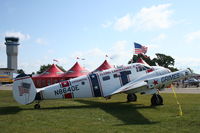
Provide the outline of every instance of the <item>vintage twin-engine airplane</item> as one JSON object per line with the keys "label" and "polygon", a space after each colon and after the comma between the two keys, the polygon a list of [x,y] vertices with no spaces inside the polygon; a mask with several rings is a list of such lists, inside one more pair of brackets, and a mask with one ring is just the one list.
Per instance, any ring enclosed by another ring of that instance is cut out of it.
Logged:
{"label": "vintage twin-engine airplane", "polygon": [[16,101],[21,104],[29,104],[36,100],[37,104],[33,107],[37,109],[40,108],[39,101],[48,99],[77,98],[100,97],[104,97],[108,99],[113,95],[120,93],[124,93],[128,94],[126,99],[129,101],[136,101],[137,97],[134,93],[149,94],[153,94],[151,100],[151,104],[155,106],[158,105],[162,105],[163,101],[162,97],[158,94],[158,90],[165,88],[175,81],[189,77],[192,74],[190,69],[181,70],[176,72],[172,72],[168,69],[158,66],[148,66],[143,64],[137,63],[136,63],[120,68],[115,68],[107,70],[101,72],[91,73],[87,75],[72,79],[68,80],[42,88],[36,88],[30,76],[26,75],[27,76],[19,76],[15,79],[13,87],[13,94]]}

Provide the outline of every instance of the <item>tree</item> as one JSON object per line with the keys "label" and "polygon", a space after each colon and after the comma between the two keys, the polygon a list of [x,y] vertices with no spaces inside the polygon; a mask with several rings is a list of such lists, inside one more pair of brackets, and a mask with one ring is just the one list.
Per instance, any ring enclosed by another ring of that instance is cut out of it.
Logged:
{"label": "tree", "polygon": [[156,64],[156,63],[160,66],[162,66],[169,69],[173,72],[173,71],[177,71],[178,69],[174,67],[173,67],[175,63],[174,57],[173,59],[171,56],[169,56],[164,54],[158,53],[156,53],[156,55],[157,57],[151,60],[149,56],[143,55],[144,54],[133,55],[132,59],[128,62],[128,64],[137,62],[139,58],[142,58],[145,62],[151,66],[155,66]]}
{"label": "tree", "polygon": [[40,70],[35,73],[40,74],[46,71],[51,65],[52,64],[47,64],[49,65],[42,65],[40,66]]}
{"label": "tree", "polygon": [[35,75],[35,72],[30,73],[33,75]]}
{"label": "tree", "polygon": [[169,69],[173,72],[176,71],[178,71],[178,69],[174,67],[175,61],[175,59],[170,56],[164,54],[158,53],[156,53],[156,55],[157,57],[153,59],[157,64],[158,62],[158,65],[162,66]]}
{"label": "tree", "polygon": [[133,55],[132,59],[128,62],[128,64],[135,63],[139,60],[138,59],[142,58],[145,62],[151,66],[155,66],[155,64],[156,66],[155,61],[151,60],[149,56],[143,54],[139,54],[137,55]]}
{"label": "tree", "polygon": [[157,57],[153,59],[156,63],[159,63],[157,64],[166,68],[169,68],[170,66],[174,66],[175,61],[171,56],[163,55],[165,54],[156,53],[156,55]]}
{"label": "tree", "polygon": [[17,72],[19,74],[24,74],[25,73],[23,69],[18,69]]}
{"label": "tree", "polygon": [[62,66],[56,65],[56,66],[64,72],[66,72],[66,71]]}

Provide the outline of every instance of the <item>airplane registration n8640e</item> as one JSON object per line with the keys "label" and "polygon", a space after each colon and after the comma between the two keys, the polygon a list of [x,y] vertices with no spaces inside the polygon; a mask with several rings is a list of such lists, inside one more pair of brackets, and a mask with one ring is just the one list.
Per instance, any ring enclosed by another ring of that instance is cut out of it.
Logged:
{"label": "airplane registration n8640e", "polygon": [[172,72],[168,69],[158,66],[149,66],[142,64],[138,63],[134,63],[124,67],[116,68],[111,69],[100,72],[91,73],[87,75],[72,79],[68,80],[42,88],[36,88],[30,76],[26,75],[26,76],[19,76],[15,79],[13,87],[13,95],[16,101],[21,104],[29,104],[35,101],[38,103],[33,107],[40,108],[39,101],[43,100],[52,99],[59,99],[66,98],[64,99],[77,98],[102,97],[109,99],[113,95],[120,93],[126,93],[128,102],[135,101],[138,99],[135,93],[146,94],[152,94],[151,103],[154,106],[163,104],[163,98],[158,94],[158,90],[161,90],[169,86],[172,82],[189,77],[192,73],[190,69],[186,69],[174,72]]}

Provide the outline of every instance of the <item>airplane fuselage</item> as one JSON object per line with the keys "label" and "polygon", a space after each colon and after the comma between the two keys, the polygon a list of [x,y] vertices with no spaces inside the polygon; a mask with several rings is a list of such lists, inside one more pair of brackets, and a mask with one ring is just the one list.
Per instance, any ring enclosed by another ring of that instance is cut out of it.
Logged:
{"label": "airplane fuselage", "polygon": [[[113,92],[131,81],[135,81],[140,80],[146,75],[150,75],[150,77],[157,76],[161,74],[166,74],[166,70],[164,73],[158,73],[154,72],[155,70],[152,68],[139,64],[132,64],[125,67],[110,69],[102,72],[92,73],[88,75],[79,77],[77,78],[61,82],[41,89],[40,93],[41,97],[41,99],[50,99],[71,98],[76,98],[97,97],[103,97]],[[148,74],[151,73],[153,72],[155,73],[152,74]]]}

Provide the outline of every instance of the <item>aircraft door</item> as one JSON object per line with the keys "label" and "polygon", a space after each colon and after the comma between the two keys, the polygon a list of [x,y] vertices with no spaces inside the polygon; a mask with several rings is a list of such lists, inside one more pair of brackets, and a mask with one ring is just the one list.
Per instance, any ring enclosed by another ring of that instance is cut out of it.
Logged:
{"label": "aircraft door", "polygon": [[91,87],[94,97],[101,97],[102,95],[102,90],[101,86],[99,82],[99,79],[97,78],[99,78],[97,74],[94,73],[89,75],[89,79],[91,86]]}
{"label": "aircraft door", "polygon": [[120,74],[122,85],[124,85],[130,82],[129,78],[128,80],[128,75],[131,74],[131,71],[122,71],[124,72],[120,72]]}

